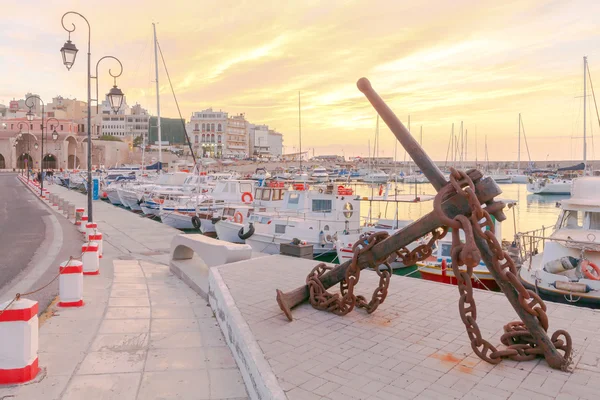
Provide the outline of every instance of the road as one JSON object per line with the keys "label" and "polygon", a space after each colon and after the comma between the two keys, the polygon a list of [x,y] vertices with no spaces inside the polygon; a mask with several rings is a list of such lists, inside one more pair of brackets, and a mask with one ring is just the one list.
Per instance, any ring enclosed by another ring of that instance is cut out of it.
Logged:
{"label": "road", "polygon": [[25,186],[17,180],[15,174],[1,173],[0,178],[0,255],[0,289],[12,280],[27,267],[37,250],[44,240],[46,227],[41,217],[49,215],[49,210],[45,208]]}

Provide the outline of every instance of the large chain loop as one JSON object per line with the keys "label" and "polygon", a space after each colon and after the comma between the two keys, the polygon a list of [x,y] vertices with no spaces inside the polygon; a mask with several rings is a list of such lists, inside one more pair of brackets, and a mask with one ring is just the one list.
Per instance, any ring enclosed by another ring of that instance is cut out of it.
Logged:
{"label": "large chain loop", "polygon": [[[434,209],[441,221],[452,229],[452,249],[451,253],[452,269],[457,281],[459,293],[459,312],[466,329],[473,351],[484,361],[495,364],[506,358],[516,361],[527,361],[544,354],[542,349],[521,321],[512,322],[504,326],[504,333],[501,338],[501,342],[507,348],[499,350],[483,338],[476,322],[477,312],[473,295],[472,280],[473,268],[480,263],[481,256],[475,244],[474,234],[486,241],[493,255],[491,265],[503,281],[511,285],[518,294],[519,303],[527,313],[536,317],[545,332],[548,328],[548,319],[546,306],[542,299],[534,292],[525,288],[518,278],[518,272],[514,262],[495,237],[495,227],[487,207],[482,207],[476,195],[474,185],[470,177],[464,172],[451,168],[450,183],[439,191],[434,202]],[[451,219],[443,213],[441,206],[442,201],[455,192],[466,198],[471,208],[470,218],[460,215]],[[570,335],[565,330],[558,330],[552,335],[551,340],[555,347],[564,352],[563,368],[567,367],[571,357],[572,343]],[[501,202],[492,202],[493,211],[499,211],[503,206]],[[465,233],[465,243],[460,240],[459,229]],[[466,265],[466,271],[459,267]],[[558,338],[562,336],[564,340]]]}

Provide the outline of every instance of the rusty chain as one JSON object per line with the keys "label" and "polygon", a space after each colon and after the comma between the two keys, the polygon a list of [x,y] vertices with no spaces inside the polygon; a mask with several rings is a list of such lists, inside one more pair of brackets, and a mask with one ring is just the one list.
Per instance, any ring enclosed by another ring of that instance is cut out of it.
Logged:
{"label": "rusty chain", "polygon": [[[536,317],[544,331],[548,331],[548,319],[545,303],[536,293],[525,288],[518,278],[518,273],[514,262],[495,237],[495,227],[489,212],[503,208],[501,202],[491,202],[482,207],[475,193],[473,181],[466,173],[451,168],[450,183],[439,191],[434,202],[434,210],[445,225],[452,228],[452,237],[451,266],[456,279],[460,295],[459,304],[460,317],[464,324],[474,352],[483,360],[496,365],[505,357],[515,361],[524,361],[533,359],[539,355],[543,355],[543,350],[534,339],[522,321],[516,321],[505,325],[501,341],[507,348],[500,350],[484,339],[476,321],[477,311],[473,295],[472,278],[473,268],[479,264],[482,256],[475,244],[474,233],[486,241],[493,255],[492,266],[498,273],[503,281],[510,284],[518,294],[519,303],[527,313]],[[442,201],[454,192],[466,198],[471,208],[471,217],[459,215],[451,219],[444,214],[441,208]],[[572,342],[570,335],[565,330],[558,330],[552,335],[551,340],[556,348],[564,352],[564,361],[563,366],[567,367],[571,356]],[[465,243],[460,240],[459,230],[465,233]],[[466,270],[459,268],[466,265]]]}
{"label": "rusty chain", "polygon": [[[404,247],[385,260],[373,260],[371,249],[378,243],[384,240],[390,235],[386,232],[377,232],[370,235],[362,235],[353,246],[353,257],[350,265],[346,272],[345,279],[340,282],[340,293],[331,293],[326,290],[319,278],[332,268],[321,262],[311,271],[306,280],[309,290],[309,300],[312,306],[317,309],[332,312],[338,315],[345,315],[352,311],[355,307],[364,308],[369,314],[375,311],[384,301],[387,296],[389,284],[393,273],[390,263],[394,255],[401,259],[404,265],[413,265],[418,261],[422,261],[431,255],[436,241],[444,237],[447,231],[447,227],[442,227],[431,232],[429,241],[425,244],[418,246],[411,251]],[[354,289],[360,278],[360,268],[358,264],[358,259],[362,254],[367,254],[369,266],[374,269],[380,278],[378,286],[374,291],[369,303],[363,295],[354,295]]]}

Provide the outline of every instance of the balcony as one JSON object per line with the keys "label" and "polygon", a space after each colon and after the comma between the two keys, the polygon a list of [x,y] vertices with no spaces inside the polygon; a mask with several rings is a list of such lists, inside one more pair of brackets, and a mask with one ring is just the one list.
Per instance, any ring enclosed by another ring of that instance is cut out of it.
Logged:
{"label": "balcony", "polygon": [[246,146],[244,144],[228,143],[227,148],[232,149],[245,150],[246,148]]}

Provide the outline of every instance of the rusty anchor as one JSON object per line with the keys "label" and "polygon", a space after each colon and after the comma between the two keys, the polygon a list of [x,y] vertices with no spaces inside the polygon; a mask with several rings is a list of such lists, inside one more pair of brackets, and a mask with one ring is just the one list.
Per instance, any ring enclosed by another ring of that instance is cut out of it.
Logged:
{"label": "rusty anchor", "polygon": [[[474,351],[482,359],[491,363],[498,363],[504,358],[523,361],[542,355],[551,367],[566,369],[570,361],[572,342],[569,334],[563,330],[556,331],[550,339],[547,334],[548,324],[545,304],[535,293],[525,289],[516,277],[516,269],[510,257],[501,247],[493,235],[494,227],[491,223],[490,213],[500,221],[504,220],[503,203],[493,201],[502,192],[491,178],[483,178],[479,171],[452,171],[449,182],[392,111],[375,91],[366,78],[361,78],[356,84],[414,161],[438,192],[434,204],[434,211],[430,213],[388,237],[371,238],[371,243],[366,247],[366,241],[355,248],[354,259],[330,269],[319,263],[307,278],[307,284],[287,293],[277,290],[277,303],[288,319],[292,320],[292,308],[309,299],[313,307],[345,315],[357,305],[372,313],[385,299],[391,270],[381,272],[376,268],[380,278],[380,286],[373,295],[371,302],[367,304],[363,297],[353,295],[353,289],[359,278],[360,270],[384,263],[393,253],[412,261],[423,259],[432,250],[422,249],[418,254],[408,254],[405,246],[429,233],[434,233],[434,237],[444,237],[448,225],[453,228],[452,268],[459,281],[458,287],[460,295],[459,309]],[[473,268],[481,258],[522,321],[509,323],[504,327],[505,333],[502,337],[502,342],[507,348],[499,351],[482,337],[476,322],[476,309],[470,277]],[[341,294],[331,294],[326,290],[339,283]],[[461,244],[458,236],[458,228],[466,233],[466,244]],[[459,269],[460,265],[466,265],[466,271]],[[486,226],[490,232],[481,233]]]}

